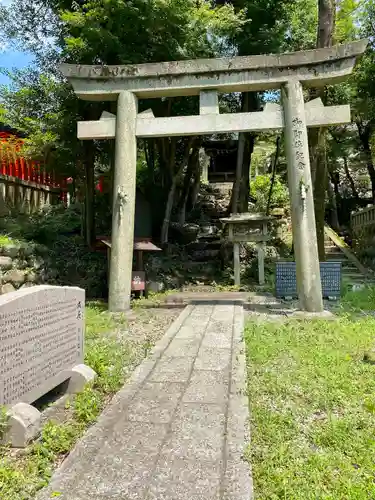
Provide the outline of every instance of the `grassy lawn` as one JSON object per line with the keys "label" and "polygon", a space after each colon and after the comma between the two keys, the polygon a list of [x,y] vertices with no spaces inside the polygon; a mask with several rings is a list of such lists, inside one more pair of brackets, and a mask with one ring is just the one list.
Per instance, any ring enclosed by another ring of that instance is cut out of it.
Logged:
{"label": "grassy lawn", "polygon": [[[98,376],[93,385],[89,385],[82,393],[70,399],[66,404],[67,419],[61,423],[50,421],[44,426],[40,439],[30,444],[26,449],[16,453],[6,447],[0,447],[0,500],[24,500],[31,499],[40,488],[47,484],[55,467],[73,447],[75,443],[88,427],[95,422],[104,406],[115,392],[117,392],[133,369],[143,358],[148,352],[150,345],[138,345],[116,335],[115,331],[126,328],[125,320],[121,317],[114,321],[110,315],[104,313],[100,304],[91,304],[86,309],[86,351],[85,362],[97,372]],[[0,432],[1,430],[1,413],[0,415]]]}
{"label": "grassy lawn", "polygon": [[[247,454],[252,466],[256,499],[270,499],[307,500],[311,499],[338,500],[344,499],[357,500],[375,499],[375,360],[372,351],[375,347],[375,319],[370,317],[356,317],[344,313],[334,321],[300,321],[292,320],[286,323],[248,323],[245,333],[247,348],[252,441]],[[375,308],[374,291],[366,290],[359,293],[350,293],[344,300],[345,307],[357,310]]]}

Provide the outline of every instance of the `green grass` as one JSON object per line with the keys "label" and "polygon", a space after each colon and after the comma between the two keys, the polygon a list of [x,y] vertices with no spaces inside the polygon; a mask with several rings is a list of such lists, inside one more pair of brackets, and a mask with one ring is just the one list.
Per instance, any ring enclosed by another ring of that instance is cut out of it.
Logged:
{"label": "green grass", "polygon": [[[252,440],[247,456],[252,466],[256,499],[318,500],[366,500],[375,498],[375,365],[364,361],[373,358],[372,350],[375,346],[375,319],[368,317],[354,319],[345,314],[334,321],[292,321],[285,323],[248,323],[245,334],[248,359],[248,374]],[[363,294],[359,298],[351,294],[344,299],[346,307],[362,309],[372,303],[372,299]]]}
{"label": "green grass", "polygon": [[375,311],[375,287],[366,287],[361,290],[355,291],[347,291],[343,297],[341,304],[344,309],[350,310],[355,312],[368,311]]}
{"label": "green grass", "polygon": [[27,500],[33,498],[38,490],[47,484],[55,466],[72,448],[77,440],[91,424],[95,422],[103,408],[113,394],[117,392],[137,363],[147,354],[149,346],[137,345],[124,340],[119,340],[115,330],[122,329],[126,326],[125,318],[120,316],[115,319],[105,312],[103,306],[99,303],[91,303],[86,309],[86,351],[85,362],[97,372],[98,376],[94,383],[87,386],[83,392],[70,399],[67,403],[67,411],[71,417],[64,423],[49,422],[44,426],[40,439],[29,445],[24,452],[13,455],[7,447],[0,448],[0,500]]}

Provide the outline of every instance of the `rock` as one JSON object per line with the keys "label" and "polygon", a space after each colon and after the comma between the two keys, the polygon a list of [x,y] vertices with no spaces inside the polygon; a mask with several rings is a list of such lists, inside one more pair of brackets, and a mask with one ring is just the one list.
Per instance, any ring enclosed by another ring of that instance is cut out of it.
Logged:
{"label": "rock", "polygon": [[19,252],[22,257],[25,258],[29,257],[34,253],[35,249],[34,245],[30,244],[26,244],[22,245]]}
{"label": "rock", "polygon": [[39,244],[35,246],[35,252],[41,255],[48,255],[49,251],[48,247],[44,245],[40,244]]}
{"label": "rock", "polygon": [[17,269],[25,269],[30,266],[29,265],[27,261],[22,258],[15,258],[17,259],[13,259],[13,267],[15,267]]}
{"label": "rock", "polygon": [[34,269],[38,270],[44,267],[44,260],[42,258],[38,257],[37,257],[33,259],[32,258],[31,264]]}
{"label": "rock", "polygon": [[45,279],[48,280],[55,280],[58,276],[58,271],[55,269],[48,269],[45,273]]}
{"label": "rock", "polygon": [[11,269],[12,267],[12,258],[8,256],[0,256],[0,268],[4,270],[5,269]]}
{"label": "rock", "polygon": [[157,281],[148,281],[146,284],[146,288],[148,292],[157,293],[159,293],[163,291],[165,287],[163,282]]}
{"label": "rock", "polygon": [[4,247],[3,246],[2,252],[3,254],[12,258],[14,258],[18,256],[20,249],[20,247],[16,245],[8,245]]}
{"label": "rock", "polygon": [[216,235],[218,232],[218,227],[212,224],[204,224],[200,226],[200,230],[198,236],[198,238],[202,238]]}
{"label": "rock", "polygon": [[185,245],[190,243],[196,240],[199,230],[199,226],[196,224],[187,224],[171,223],[170,228],[172,233],[175,232],[175,238],[180,244]]}
{"label": "rock", "polygon": [[32,271],[28,273],[26,277],[26,281],[30,283],[36,283],[38,278],[36,273]]}
{"label": "rock", "polygon": [[202,250],[198,250],[194,252],[193,251],[192,257],[194,260],[200,262],[205,261],[219,257],[220,253],[220,249],[216,249],[209,248]]}
{"label": "rock", "polygon": [[275,208],[271,210],[270,215],[275,216],[273,217],[278,217],[282,218],[285,214],[285,210],[286,209],[278,207],[280,208]]}
{"label": "rock", "polygon": [[271,246],[266,246],[266,257],[272,259],[277,259],[280,257],[278,249],[274,246],[269,245]]}
{"label": "rock", "polygon": [[166,278],[167,287],[170,288],[176,289],[180,288],[180,282],[179,278],[169,277]]}
{"label": "rock", "polygon": [[15,291],[15,290],[14,286],[10,283],[9,283],[2,285],[0,288],[0,293],[1,295]]}
{"label": "rock", "polygon": [[352,287],[352,291],[360,291],[365,289],[366,287],[366,285],[364,284],[353,284]]}
{"label": "rock", "polygon": [[24,283],[25,279],[25,273],[22,271],[17,269],[14,269],[7,271],[3,277],[4,282],[10,282],[16,285],[20,285]]}

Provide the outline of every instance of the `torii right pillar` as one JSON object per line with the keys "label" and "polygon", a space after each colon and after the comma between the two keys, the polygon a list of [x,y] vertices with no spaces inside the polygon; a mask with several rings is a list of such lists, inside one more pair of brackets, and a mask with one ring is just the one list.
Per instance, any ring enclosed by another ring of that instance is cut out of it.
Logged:
{"label": "torii right pillar", "polygon": [[305,107],[302,86],[299,80],[290,80],[282,85],[281,90],[285,129],[285,143],[288,168],[288,180],[291,204],[293,243],[296,266],[297,286],[301,309],[310,312],[323,312],[323,305],[319,258],[316,231],[313,192],[308,145],[308,138],[305,114]]}

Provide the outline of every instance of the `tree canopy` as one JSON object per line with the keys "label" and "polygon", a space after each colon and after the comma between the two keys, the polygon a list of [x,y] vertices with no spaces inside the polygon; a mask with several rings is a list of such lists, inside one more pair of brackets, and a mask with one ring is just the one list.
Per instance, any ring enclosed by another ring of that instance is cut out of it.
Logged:
{"label": "tree canopy", "polygon": [[[14,0],[8,7],[0,6],[0,32],[12,43],[35,54],[35,64],[26,70],[10,72],[11,84],[0,91],[2,106],[1,119],[26,134],[25,148],[27,155],[40,157],[47,163],[86,182],[86,189],[92,189],[93,178],[88,179],[88,172],[106,164],[110,170],[113,146],[95,142],[90,148],[76,139],[76,121],[80,119],[96,119],[104,109],[113,110],[108,103],[89,103],[77,100],[57,69],[60,62],[91,64],[120,64],[153,62],[194,58],[270,53],[314,48],[319,42],[322,6],[329,5],[332,12],[331,43],[340,43],[366,36],[370,38],[369,48],[348,83],[326,88],[324,98],[327,104],[350,102],[353,116],[353,126],[337,128],[327,139],[326,171],[338,194],[352,192],[350,177],[356,183],[356,169],[367,171],[369,192],[363,188],[363,175],[356,192],[375,198],[375,174],[372,151],[375,116],[373,75],[375,71],[374,46],[375,0],[238,0],[213,2],[206,0],[90,0],[75,2],[64,0]],[[141,182],[160,183],[161,206],[168,204],[171,188],[176,189],[170,201],[172,212],[185,204],[187,190],[196,177],[197,155],[201,140],[173,139],[143,141],[139,143],[140,165],[147,165]],[[196,112],[197,100],[192,98],[140,102],[140,107],[152,107],[156,115],[185,114]],[[260,109],[265,100],[278,99],[278,94],[230,95],[221,96],[221,107],[233,111]],[[247,207],[249,192],[249,168],[256,139],[255,135],[243,134],[246,142],[242,180],[242,209]],[[327,200],[325,180],[322,191]],[[276,138],[270,134],[271,145]],[[279,168],[284,164],[280,157]],[[187,147],[191,156],[186,156]]]}

